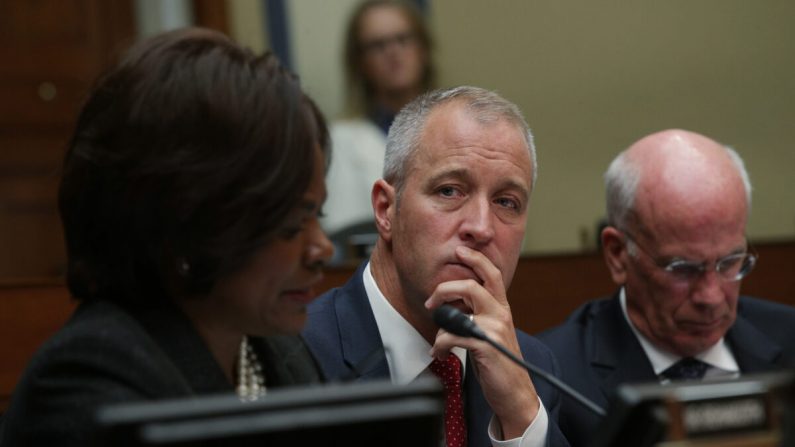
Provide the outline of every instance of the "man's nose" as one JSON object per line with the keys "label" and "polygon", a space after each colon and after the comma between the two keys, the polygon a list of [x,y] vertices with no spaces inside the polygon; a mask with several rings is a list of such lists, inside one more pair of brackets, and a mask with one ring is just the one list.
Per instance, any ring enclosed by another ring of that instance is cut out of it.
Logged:
{"label": "man's nose", "polygon": [[476,245],[483,245],[489,242],[494,236],[494,226],[493,222],[494,216],[491,210],[490,202],[484,198],[477,198],[470,201],[463,210],[464,214],[460,228],[460,236],[462,240],[473,243]]}
{"label": "man's nose", "polygon": [[713,305],[724,301],[723,281],[715,270],[708,268],[704,272],[696,281],[693,285],[692,296],[693,303],[704,305]]}

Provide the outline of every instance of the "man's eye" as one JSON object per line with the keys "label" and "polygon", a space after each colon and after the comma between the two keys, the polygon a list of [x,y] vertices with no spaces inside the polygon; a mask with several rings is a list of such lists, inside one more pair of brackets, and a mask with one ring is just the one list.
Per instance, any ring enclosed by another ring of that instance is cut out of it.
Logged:
{"label": "man's eye", "polygon": [[665,269],[670,272],[674,275],[678,277],[685,278],[692,278],[701,274],[703,268],[701,264],[690,263],[690,262],[679,261],[669,264]]}
{"label": "man's eye", "polygon": [[457,192],[455,188],[451,186],[447,186],[443,187],[438,190],[439,194],[445,197],[453,197],[456,193]]}
{"label": "man's eye", "polygon": [[518,210],[520,208],[520,204],[517,201],[510,198],[500,198],[496,200],[496,203],[501,206],[507,208],[514,210]]}
{"label": "man's eye", "polygon": [[743,266],[746,257],[745,253],[740,255],[735,255],[727,257],[719,261],[717,266],[717,270],[723,274],[734,275],[738,273]]}

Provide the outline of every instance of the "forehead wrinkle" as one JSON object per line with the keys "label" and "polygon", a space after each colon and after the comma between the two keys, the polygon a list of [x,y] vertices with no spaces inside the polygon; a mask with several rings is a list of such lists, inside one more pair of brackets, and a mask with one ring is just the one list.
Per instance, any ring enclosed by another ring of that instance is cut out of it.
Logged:
{"label": "forehead wrinkle", "polygon": [[431,112],[419,138],[418,151],[414,153],[416,157],[410,167],[412,171],[423,165],[431,167],[446,163],[457,164],[456,159],[463,160],[457,165],[466,167],[471,166],[486,166],[490,169],[506,170],[506,165],[518,171],[513,180],[528,196],[532,185],[533,169],[531,155],[522,134],[516,132],[516,128],[512,123],[502,120],[486,123],[479,122],[468,110],[462,108],[459,102],[454,101],[439,106]]}
{"label": "forehead wrinkle", "polygon": [[[660,215],[650,218],[650,224],[638,222],[632,225],[643,242],[653,244],[654,255],[671,260],[678,260],[702,262],[708,258],[715,259],[747,251],[748,245],[744,232],[731,231],[731,233],[738,233],[735,245],[723,244],[725,229],[701,223],[694,226],[703,226],[703,231],[693,233],[693,226],[679,222],[668,225],[656,225],[667,217]],[[721,245],[725,248],[720,253],[714,249]],[[655,204],[650,202],[648,206],[653,209]],[[653,212],[649,216],[656,216]]]}
{"label": "forehead wrinkle", "polygon": [[507,150],[495,149],[485,146],[474,146],[470,144],[458,144],[449,146],[438,151],[435,157],[426,157],[430,159],[442,160],[446,159],[465,158],[472,156],[481,158],[485,161],[491,161],[508,163],[525,173],[530,164],[528,155],[527,166],[523,166],[520,159],[516,159],[521,157],[516,157]]}
{"label": "forehead wrinkle", "polygon": [[472,180],[472,176],[468,170],[464,168],[458,167],[454,167],[442,171],[437,173],[433,175],[428,179],[428,183],[435,183],[443,179],[448,178],[452,178],[464,180]]}

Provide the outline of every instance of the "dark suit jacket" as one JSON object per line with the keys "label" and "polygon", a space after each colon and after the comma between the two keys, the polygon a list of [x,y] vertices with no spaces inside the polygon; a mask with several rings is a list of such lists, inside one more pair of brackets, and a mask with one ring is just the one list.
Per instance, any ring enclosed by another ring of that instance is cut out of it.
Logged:
{"label": "dark suit jacket", "polygon": [[[607,408],[609,400],[619,384],[637,382],[652,382],[658,380],[646,355],[623,315],[617,293],[612,298],[588,302],[573,313],[565,323],[538,335],[555,353],[563,371],[563,380],[599,405]],[[737,321],[726,334],[725,339],[743,373],[763,372],[785,367],[795,362],[795,308],[748,297],[739,297]],[[573,402],[564,401],[561,408],[560,427],[574,447],[587,445],[599,423],[599,418]]]}
{"label": "dark suit jacket", "polygon": [[[94,414],[98,407],[112,403],[182,397],[194,395],[233,392],[233,387],[187,317],[174,307],[132,312],[108,302],[98,301],[81,304],[66,325],[36,353],[16,388],[0,429],[0,446],[83,446],[88,444],[94,427]],[[320,381],[319,369],[298,337],[281,337],[272,339],[251,338],[251,342],[265,367],[266,385],[270,387]]]}
{"label": "dark suit jacket", "polygon": [[[383,355],[371,356],[383,352],[383,345],[362,280],[363,264],[345,286],[327,292],[310,305],[307,324],[303,334],[310,349],[320,364],[325,376],[330,379],[381,379],[390,377],[387,360]],[[488,435],[488,424],[493,414],[483,394],[472,367],[472,361],[467,361],[464,390],[469,447],[491,446]],[[556,424],[560,398],[556,390],[541,380],[534,380],[534,385],[548,412],[550,422],[549,427],[548,446],[568,445]],[[552,353],[537,340],[521,331],[516,331],[524,359],[558,376],[559,369]]]}

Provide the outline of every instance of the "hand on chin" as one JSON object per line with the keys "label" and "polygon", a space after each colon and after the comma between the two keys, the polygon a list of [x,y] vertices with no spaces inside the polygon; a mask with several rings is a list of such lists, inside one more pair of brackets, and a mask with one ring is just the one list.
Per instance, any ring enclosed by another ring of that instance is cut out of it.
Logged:
{"label": "hand on chin", "polygon": [[462,263],[454,262],[445,264],[442,276],[442,282],[457,280],[461,280],[472,279],[482,285],[483,281],[472,268]]}

